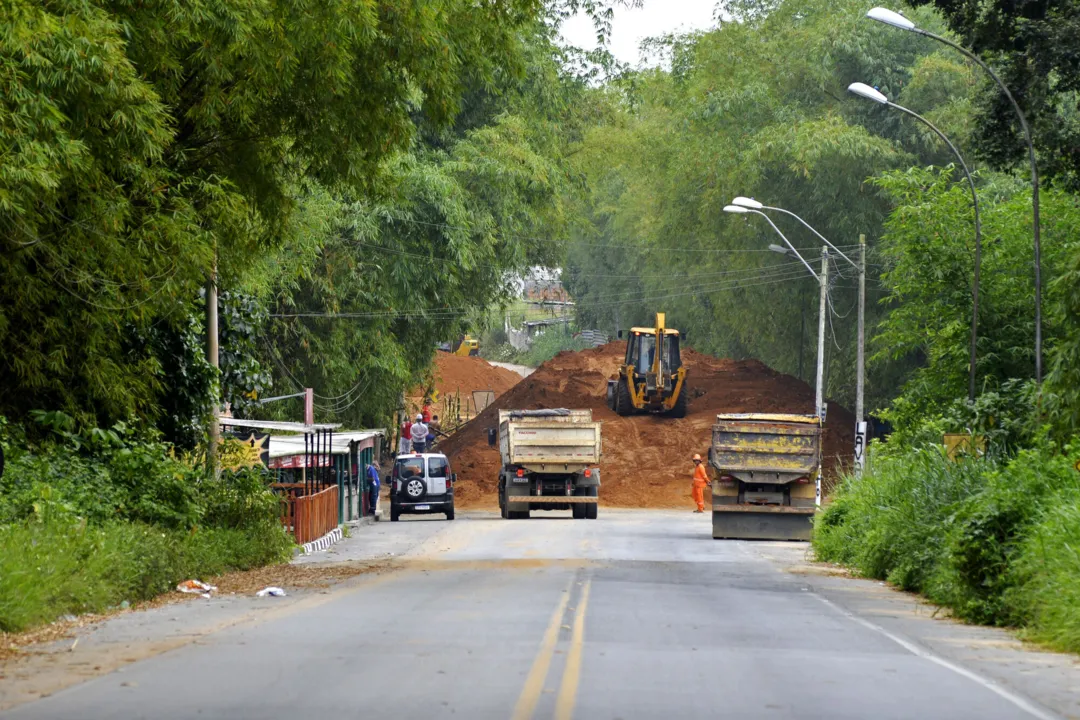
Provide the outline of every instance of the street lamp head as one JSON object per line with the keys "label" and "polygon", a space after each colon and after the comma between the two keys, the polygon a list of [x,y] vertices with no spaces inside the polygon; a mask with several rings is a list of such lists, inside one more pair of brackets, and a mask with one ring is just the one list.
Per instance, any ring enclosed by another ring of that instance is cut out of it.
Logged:
{"label": "street lamp head", "polygon": [[887,97],[882,93],[876,89],[864,83],[857,82],[849,85],[848,90],[849,92],[882,104],[886,104],[889,102]]}
{"label": "street lamp head", "polygon": [[867,17],[882,23],[904,30],[914,30],[916,26],[914,23],[899,13],[885,8],[876,7],[867,12]]}
{"label": "street lamp head", "polygon": [[768,247],[770,251],[786,255],[790,254],[790,250],[788,248],[774,244],[770,244]]}
{"label": "street lamp head", "polygon": [[751,198],[740,196],[732,199],[732,204],[738,206],[751,209],[760,209],[764,206],[762,203]]}
{"label": "street lamp head", "polygon": [[728,205],[723,208],[725,212],[734,213],[747,213],[751,211],[747,208],[736,205]]}

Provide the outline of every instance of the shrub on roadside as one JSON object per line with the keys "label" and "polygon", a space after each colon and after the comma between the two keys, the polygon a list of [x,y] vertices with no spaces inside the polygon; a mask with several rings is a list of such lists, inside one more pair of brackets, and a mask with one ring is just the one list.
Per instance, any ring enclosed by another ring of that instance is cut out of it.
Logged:
{"label": "shrub on roadside", "polygon": [[171,530],[140,523],[111,522],[99,526],[57,519],[47,522],[25,521],[0,527],[0,630],[13,632],[49,622],[62,615],[102,611],[123,603],[149,599],[170,589],[185,578],[202,577],[284,561],[289,557],[292,543],[277,521],[263,522],[239,529]]}
{"label": "shrub on roadside", "polygon": [[1059,450],[1045,445],[1022,451],[1008,462],[970,458],[954,462],[947,459],[939,446],[886,450],[876,446],[870,469],[859,482],[847,477],[833,501],[816,520],[813,544],[819,558],[848,565],[866,576],[889,580],[904,589],[922,592],[935,602],[951,608],[957,617],[975,623],[1025,626],[1034,637],[1066,650],[1080,651],[1080,586],[1080,475],[1074,467],[1080,446]]}
{"label": "shrub on roadside", "polygon": [[269,475],[261,469],[225,472],[217,479],[208,479],[202,471],[174,456],[169,446],[120,424],[108,429],[75,430],[74,421],[60,413],[39,413],[39,422],[50,431],[44,440],[31,447],[25,434],[0,421],[0,435],[9,459],[0,483],[0,630],[21,630],[68,613],[97,612],[124,602],[149,599],[185,579],[256,567],[287,559],[293,543],[278,521],[279,502],[269,488]]}

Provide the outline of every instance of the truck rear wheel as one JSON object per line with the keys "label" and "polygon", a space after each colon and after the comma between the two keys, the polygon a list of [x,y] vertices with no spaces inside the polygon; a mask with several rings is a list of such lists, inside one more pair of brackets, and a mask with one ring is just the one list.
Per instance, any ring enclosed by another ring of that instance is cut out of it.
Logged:
{"label": "truck rear wheel", "polygon": [[[586,505],[583,503],[572,503],[571,505],[572,515],[573,519],[585,519],[585,513]],[[575,492],[575,496],[581,496],[582,494],[580,490]]]}
{"label": "truck rear wheel", "polygon": [[[597,519],[598,515],[598,503],[591,503],[583,504],[584,513],[583,514],[585,519]],[[586,496],[593,498],[598,498],[598,488],[594,487],[586,488]]]}

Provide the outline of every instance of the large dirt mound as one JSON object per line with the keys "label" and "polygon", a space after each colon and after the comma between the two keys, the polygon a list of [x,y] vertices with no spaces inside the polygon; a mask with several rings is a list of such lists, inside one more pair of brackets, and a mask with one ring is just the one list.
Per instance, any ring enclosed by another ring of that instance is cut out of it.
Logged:
{"label": "large dirt mound", "polygon": [[[555,408],[592,409],[594,419],[604,421],[601,504],[623,507],[688,507],[693,453],[707,454],[715,415],[724,412],[771,412],[814,413],[814,389],[798,379],[776,372],[757,360],[735,361],[715,358],[687,349],[682,356],[688,372],[689,406],[686,418],[674,419],[652,416],[619,417],[605,406],[606,380],[615,373],[624,353],[624,343],[618,342],[588,350],[561,353],[496,400],[490,407],[441,444],[441,450],[449,456],[459,477],[455,499],[464,507],[497,507],[497,482],[500,463],[498,451],[487,446],[486,429],[497,425],[497,410]],[[850,462],[855,418],[838,404],[830,404],[824,450],[827,480],[838,462]]]}
{"label": "large dirt mound", "polygon": [[[474,356],[458,356],[443,352],[437,352],[434,363],[434,374],[435,386],[440,396],[446,396],[458,393],[464,396],[475,390],[493,390],[496,396],[501,395],[516,385],[523,378],[515,372],[492,365],[482,358]],[[421,397],[423,392],[422,388],[416,388],[410,393],[410,397]]]}

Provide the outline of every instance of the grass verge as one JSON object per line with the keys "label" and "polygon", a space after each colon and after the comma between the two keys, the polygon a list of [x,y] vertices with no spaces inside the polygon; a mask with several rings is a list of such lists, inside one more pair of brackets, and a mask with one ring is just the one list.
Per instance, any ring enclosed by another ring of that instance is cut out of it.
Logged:
{"label": "grass verge", "polygon": [[141,523],[118,522],[99,525],[28,522],[0,526],[0,631],[17,632],[49,622],[61,616],[103,611],[124,603],[149,599],[169,590],[184,579],[216,575],[235,570],[245,570],[287,560],[293,543],[276,521],[257,523],[241,528],[196,529],[191,531],[169,530]]}
{"label": "grass verge", "polygon": [[1026,637],[1065,651],[1080,653],[1080,474],[1076,468],[1080,447],[1061,452],[1045,448],[1026,449],[1007,461],[980,459],[949,460],[939,447],[885,451],[872,459],[871,469],[860,480],[845,478],[838,493],[815,522],[813,545],[818,559],[845,565],[863,576],[886,580],[901,588],[922,593],[937,604],[950,608],[955,617],[969,622],[1022,628]]}

